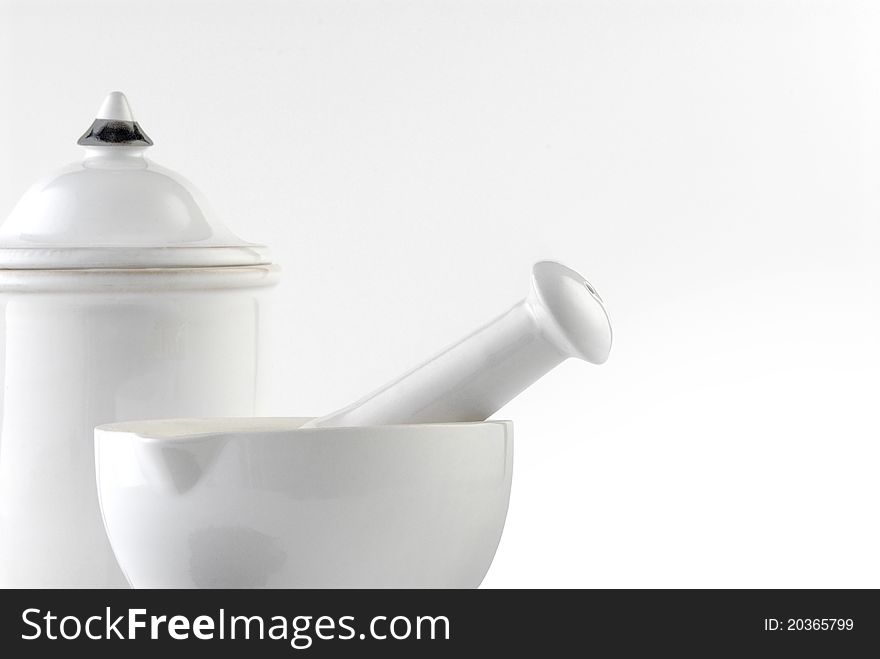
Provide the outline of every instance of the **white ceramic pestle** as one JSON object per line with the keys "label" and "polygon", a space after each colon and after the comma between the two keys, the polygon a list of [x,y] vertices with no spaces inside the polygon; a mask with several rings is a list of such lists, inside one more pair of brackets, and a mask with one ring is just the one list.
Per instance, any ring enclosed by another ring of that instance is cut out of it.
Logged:
{"label": "white ceramic pestle", "polygon": [[502,315],[427,361],[360,400],[335,412],[307,423],[305,427],[335,427],[471,421],[483,421],[530,385],[567,358],[576,357],[594,364],[603,364],[608,358],[612,341],[612,332],[609,320],[599,295],[586,280],[573,270],[556,262],[544,261],[536,264],[532,271],[532,287],[527,297]]}

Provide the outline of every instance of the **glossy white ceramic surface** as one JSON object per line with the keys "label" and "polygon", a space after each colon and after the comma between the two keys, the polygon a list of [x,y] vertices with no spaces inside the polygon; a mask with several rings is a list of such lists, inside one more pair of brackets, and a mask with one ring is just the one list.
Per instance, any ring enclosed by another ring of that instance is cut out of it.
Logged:
{"label": "glossy white ceramic surface", "polygon": [[178,416],[182,414],[254,414],[260,373],[261,294],[259,288],[175,291],[142,291],[117,288],[112,293],[54,292],[0,293],[0,308],[3,314],[0,362],[3,366],[2,427],[0,434],[0,585],[7,587],[109,587],[126,585],[113,558],[101,524],[95,488],[92,439],[94,425],[121,419]]}
{"label": "glossy white ceramic surface", "polygon": [[544,260],[533,267],[530,293],[526,298],[509,310],[427,361],[358,401],[309,424],[318,427],[358,426],[409,423],[427,423],[484,420],[565,359],[572,357],[600,365],[608,359],[612,341],[611,324],[601,299],[592,286],[577,272],[559,263]]}
{"label": "glossy white ceramic surface", "polygon": [[[0,227],[0,268],[30,269],[191,267],[257,265],[271,263],[269,252],[265,246],[244,241],[223,224],[199,190],[180,174],[159,165],[145,156],[151,144],[139,140],[115,143],[101,142],[94,138],[85,146],[83,159],[49,175],[32,185]],[[104,101],[94,122],[101,126],[135,126],[128,103],[120,92],[112,92]]]}
{"label": "glossy white ceramic surface", "polygon": [[[211,218],[197,192],[180,177],[145,160],[142,147],[118,145],[87,146],[85,161],[43,180],[28,192],[0,230],[0,424],[0,587],[126,587],[101,523],[95,483],[93,440],[94,425],[126,419],[198,415],[254,415],[257,411],[266,290],[278,280],[278,267],[267,263],[265,250],[240,240]],[[96,126],[134,125],[123,96],[112,94],[99,113]]]}
{"label": "glossy white ceramic surface", "polygon": [[250,419],[171,420],[112,424],[95,430],[95,449],[99,493],[108,536],[122,568],[134,587],[285,587],[289,588],[380,587],[478,587],[491,563],[503,529],[510,491],[513,450],[512,423],[504,421],[462,424],[300,429],[305,419]]}

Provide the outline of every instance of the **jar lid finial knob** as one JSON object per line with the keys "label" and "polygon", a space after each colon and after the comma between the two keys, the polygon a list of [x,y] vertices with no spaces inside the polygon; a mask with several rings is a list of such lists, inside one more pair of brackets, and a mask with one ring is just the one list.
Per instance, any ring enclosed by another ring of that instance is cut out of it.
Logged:
{"label": "jar lid finial knob", "polygon": [[108,94],[104,100],[89,130],[76,143],[83,146],[150,146],[154,143],[142,130],[139,125],[134,119],[127,98],[122,92],[115,91]]}

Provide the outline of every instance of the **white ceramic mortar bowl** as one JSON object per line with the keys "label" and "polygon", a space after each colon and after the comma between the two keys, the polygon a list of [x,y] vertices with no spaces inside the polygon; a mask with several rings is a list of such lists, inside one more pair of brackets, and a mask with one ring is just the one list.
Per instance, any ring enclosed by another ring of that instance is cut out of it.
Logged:
{"label": "white ceramic mortar bowl", "polygon": [[298,429],[308,418],[186,419],[114,423],[95,430],[97,481],[104,523],[116,557],[133,588],[347,588],[478,587],[492,562],[503,528],[510,493],[513,445],[512,423],[505,421],[342,428]]}

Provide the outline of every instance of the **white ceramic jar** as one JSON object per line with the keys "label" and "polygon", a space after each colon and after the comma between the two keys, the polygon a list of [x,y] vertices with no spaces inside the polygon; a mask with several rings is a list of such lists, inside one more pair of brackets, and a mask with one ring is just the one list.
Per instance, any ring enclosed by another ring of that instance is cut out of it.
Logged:
{"label": "white ceramic jar", "polygon": [[117,566],[103,528],[95,485],[93,430],[96,425],[120,420],[188,416],[250,416],[257,413],[265,294],[279,276],[265,247],[242,241],[214,218],[201,196],[186,180],[146,159],[144,152],[152,143],[132,117],[124,96],[116,91],[105,100],[92,127],[78,142],[85,147],[85,159],[35,184],[0,228],[0,371],[3,377],[0,441],[0,587],[124,587],[127,583]]}

